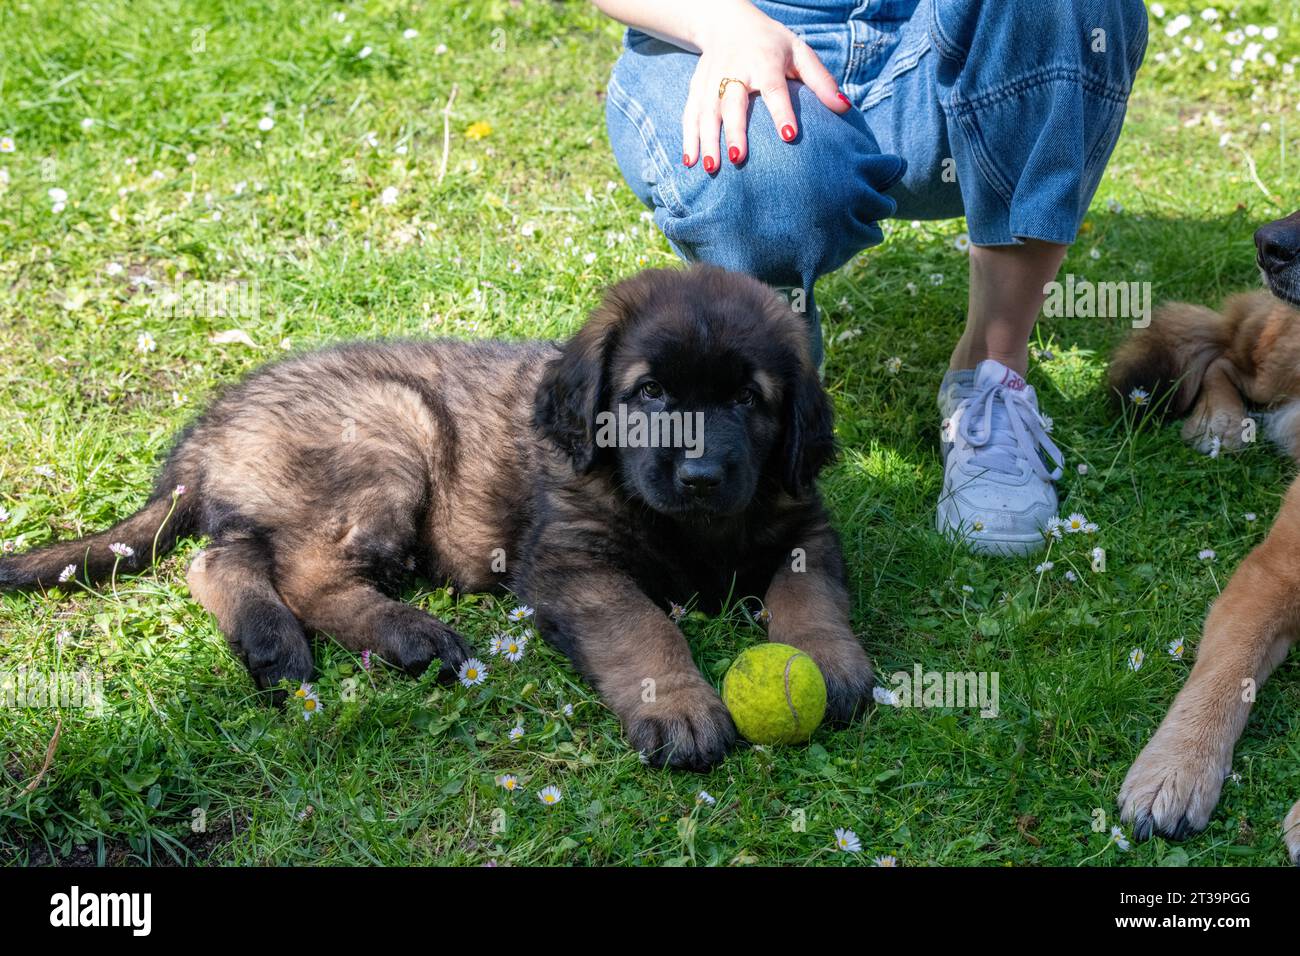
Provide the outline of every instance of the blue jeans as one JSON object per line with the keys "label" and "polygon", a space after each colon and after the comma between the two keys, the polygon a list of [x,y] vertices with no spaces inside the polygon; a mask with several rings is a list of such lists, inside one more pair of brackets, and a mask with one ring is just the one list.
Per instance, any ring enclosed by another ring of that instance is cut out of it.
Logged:
{"label": "blue jeans", "polygon": [[679,256],[752,274],[777,287],[803,288],[817,361],[823,347],[811,295],[815,280],[882,239],[881,218],[942,219],[965,215],[975,245],[1010,245],[1029,238],[1067,244],[1074,239],[1121,129],[1129,93],[1147,43],[1147,13],[1138,0],[757,0],[756,6],[800,35],[818,55],[856,109],[842,116],[827,110],[801,82],[791,85],[800,134],[793,143],[782,142],[760,97],[751,98],[748,158],[738,167],[723,159],[716,173],[682,166],[681,116],[698,56],[632,29],[608,84],[607,123],[615,157],[631,189],[654,211],[656,222]]}

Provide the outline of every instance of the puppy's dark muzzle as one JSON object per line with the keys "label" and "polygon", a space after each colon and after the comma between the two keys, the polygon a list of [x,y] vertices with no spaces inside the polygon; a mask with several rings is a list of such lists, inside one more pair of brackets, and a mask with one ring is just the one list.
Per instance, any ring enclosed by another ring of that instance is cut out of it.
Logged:
{"label": "puppy's dark muzzle", "polygon": [[1268,277],[1276,276],[1300,264],[1300,211],[1282,219],[1266,224],[1257,230],[1254,236],[1257,252],[1257,261],[1259,266]]}
{"label": "puppy's dark muzzle", "polygon": [[725,468],[721,462],[708,461],[704,459],[685,459],[677,466],[675,478],[678,487],[683,494],[690,498],[701,501],[708,500],[716,494],[722,485]]}

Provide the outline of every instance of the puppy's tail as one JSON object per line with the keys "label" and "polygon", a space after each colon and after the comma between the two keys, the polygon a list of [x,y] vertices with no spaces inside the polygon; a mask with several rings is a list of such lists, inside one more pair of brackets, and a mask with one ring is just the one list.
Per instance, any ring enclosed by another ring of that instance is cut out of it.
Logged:
{"label": "puppy's tail", "polygon": [[1149,325],[1134,332],[1116,350],[1109,365],[1108,383],[1111,400],[1119,407],[1131,405],[1143,414],[1150,412],[1161,416],[1180,417],[1191,408],[1208,366],[1230,347],[1236,324],[1229,317],[1202,306],[1174,302],[1164,304],[1156,310]]}
{"label": "puppy's tail", "polygon": [[196,475],[191,475],[189,483],[175,480],[183,470],[178,454],[169,462],[152,495],[142,509],[105,531],[75,540],[55,542],[18,555],[0,558],[0,591],[41,590],[74,580],[87,584],[95,584],[108,580],[113,573],[126,574],[139,571],[170,550],[178,539],[198,531],[200,511]]}

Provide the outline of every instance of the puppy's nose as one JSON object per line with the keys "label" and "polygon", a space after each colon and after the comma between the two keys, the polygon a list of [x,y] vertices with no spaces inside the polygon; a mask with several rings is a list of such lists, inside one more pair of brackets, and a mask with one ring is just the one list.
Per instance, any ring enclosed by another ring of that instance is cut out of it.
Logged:
{"label": "puppy's nose", "polygon": [[678,465],[676,477],[679,483],[686,492],[696,497],[706,497],[714,493],[722,483],[723,467],[721,463],[702,459],[685,459]]}
{"label": "puppy's nose", "polygon": [[1274,273],[1292,263],[1300,253],[1300,217],[1294,215],[1284,219],[1269,223],[1257,230],[1254,237],[1257,249],[1258,264],[1266,273]]}

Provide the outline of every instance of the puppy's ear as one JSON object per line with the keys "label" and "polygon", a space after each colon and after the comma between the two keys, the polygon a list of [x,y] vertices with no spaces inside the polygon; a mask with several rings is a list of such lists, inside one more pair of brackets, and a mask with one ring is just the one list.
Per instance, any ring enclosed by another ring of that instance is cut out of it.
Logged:
{"label": "puppy's ear", "polygon": [[783,483],[785,490],[793,496],[801,497],[810,490],[819,472],[835,458],[837,450],[833,430],[833,410],[828,396],[821,384],[816,371],[806,362],[801,362],[799,371],[793,381],[788,384],[785,402],[784,441],[781,452],[784,464]]}
{"label": "puppy's ear", "polygon": [[561,347],[561,355],[550,362],[539,384],[535,401],[534,422],[543,434],[569,455],[576,473],[587,474],[594,468],[602,453],[595,440],[597,430],[596,417],[608,404],[608,364],[618,341],[622,325],[632,313],[636,298],[628,294],[626,281],[610,290],[602,303],[577,333]]}

